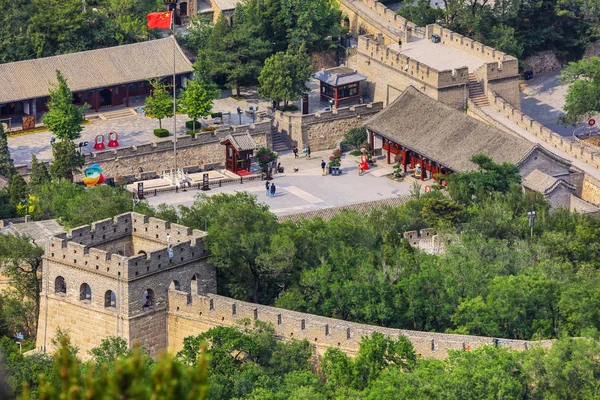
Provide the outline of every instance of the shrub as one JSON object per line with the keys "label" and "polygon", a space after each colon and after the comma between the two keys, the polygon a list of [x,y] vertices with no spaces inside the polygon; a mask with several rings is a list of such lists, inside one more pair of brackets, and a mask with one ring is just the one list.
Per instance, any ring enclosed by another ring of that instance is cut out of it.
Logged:
{"label": "shrub", "polygon": [[349,153],[349,154],[353,156],[361,156],[362,154],[361,150],[354,150]]}
{"label": "shrub", "polygon": [[[194,129],[193,123],[195,122],[192,120],[189,121],[186,121],[185,126],[186,124],[186,128],[191,130]],[[200,121],[196,121],[195,125],[196,129],[200,128],[200,124],[201,125]]]}
{"label": "shrub", "polygon": [[188,135],[195,135],[201,133],[201,131],[199,130],[189,130],[185,133]]}
{"label": "shrub", "polygon": [[154,131],[153,131],[155,136],[161,138],[168,137],[169,135],[169,131],[166,129],[154,129]]}

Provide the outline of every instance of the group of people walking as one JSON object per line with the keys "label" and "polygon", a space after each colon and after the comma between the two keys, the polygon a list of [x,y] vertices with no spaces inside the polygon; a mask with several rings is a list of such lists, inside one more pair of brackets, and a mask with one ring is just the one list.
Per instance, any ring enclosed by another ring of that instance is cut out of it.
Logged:
{"label": "group of people walking", "polygon": [[272,197],[274,197],[276,192],[276,187],[275,183],[272,183],[272,184],[268,181],[267,180],[265,187],[266,185],[266,195]]}

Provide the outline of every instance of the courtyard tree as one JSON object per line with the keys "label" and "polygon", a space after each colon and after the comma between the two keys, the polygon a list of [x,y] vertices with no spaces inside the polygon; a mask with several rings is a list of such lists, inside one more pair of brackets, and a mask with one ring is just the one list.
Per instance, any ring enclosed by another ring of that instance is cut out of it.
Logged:
{"label": "courtyard tree", "polygon": [[49,169],[50,174],[53,179],[59,179],[64,178],[73,181],[74,173],[80,172],[80,169],[83,165],[85,161],[85,157],[77,151],[77,148],[73,140],[65,139],[64,140],[52,143],[53,155],[53,159]]}
{"label": "courtyard tree", "polygon": [[259,90],[260,95],[279,104],[283,100],[286,107],[290,101],[295,101],[299,99],[303,93],[307,91],[306,83],[310,77],[312,70],[312,65],[306,51],[306,47],[303,45],[296,51],[278,52],[266,60],[258,79],[260,85]]}
{"label": "courtyard tree", "polygon": [[181,94],[179,101],[179,105],[182,112],[192,119],[192,131],[196,132],[196,122],[199,117],[207,116],[211,113],[213,106],[213,101],[219,97],[219,89],[206,75],[203,71],[196,68],[201,67],[205,64],[201,63],[195,66],[194,78],[187,81],[187,86]]}
{"label": "courtyard tree", "polygon": [[344,135],[343,144],[351,146],[356,150],[359,150],[364,144],[367,138],[367,132],[365,128],[352,128]]}
{"label": "courtyard tree", "polygon": [[37,157],[33,153],[32,156],[30,171],[30,178],[29,185],[31,189],[45,184],[50,182],[51,178],[45,163],[38,161]]}
{"label": "courtyard tree", "polygon": [[561,121],[565,124],[570,124],[574,125],[600,113],[600,57],[592,57],[590,58],[570,63],[566,69],[562,72],[561,80],[569,85],[563,109],[566,113],[561,116]]}
{"label": "courtyard tree", "polygon": [[145,109],[146,115],[152,118],[158,119],[159,123],[159,129],[162,129],[162,119],[166,117],[173,117],[173,99],[169,93],[168,93],[166,85],[160,82],[157,78],[156,80],[150,80],[151,90],[151,95],[146,98],[146,104]]}
{"label": "courtyard tree", "polygon": [[26,199],[29,192],[27,185],[23,177],[19,174],[15,174],[12,178],[9,188],[10,198],[11,203],[16,206],[22,201]]}
{"label": "courtyard tree", "polygon": [[7,137],[6,133],[3,128],[3,124],[0,122],[0,176],[2,176],[9,180],[10,180],[15,172],[14,163],[9,151]]}
{"label": "courtyard tree", "polygon": [[43,124],[58,138],[62,140],[74,140],[80,137],[82,129],[86,107],[77,106],[73,104],[73,96],[62,73],[58,69],[56,72],[57,84],[49,89],[50,94],[48,104],[48,111],[43,115],[42,120]]}

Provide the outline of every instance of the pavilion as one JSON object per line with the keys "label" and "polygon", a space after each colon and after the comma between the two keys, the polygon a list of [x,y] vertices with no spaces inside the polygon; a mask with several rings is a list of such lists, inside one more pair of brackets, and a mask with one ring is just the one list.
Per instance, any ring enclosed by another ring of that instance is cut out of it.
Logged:
{"label": "pavilion", "polygon": [[220,143],[226,146],[226,160],[225,165],[227,170],[232,172],[241,176],[250,174],[251,158],[257,146],[251,136],[246,132],[244,133],[240,133],[227,135]]}
{"label": "pavilion", "polygon": [[15,118],[19,121],[24,116],[34,116],[37,120],[45,110],[46,112],[50,86],[56,84],[56,70],[61,71],[74,95],[74,104],[87,104],[97,112],[101,108],[123,105],[128,106],[132,97],[141,96],[146,97],[150,92],[149,79],[162,79],[168,84],[172,84],[175,62],[176,86],[181,88],[185,78],[190,77],[193,71],[192,65],[172,36],[166,38],[131,44],[43,58],[0,64],[0,119]]}
{"label": "pavilion", "polygon": [[313,75],[320,81],[320,100],[331,104],[337,108],[341,105],[344,106],[360,103],[360,82],[366,80],[367,77],[348,67],[334,67],[336,68],[323,69]]}
{"label": "pavilion", "polygon": [[394,102],[366,122],[369,143],[374,150],[383,153],[386,157],[387,164],[399,162],[405,172],[415,169],[418,163],[422,169],[420,179],[434,178],[436,174],[448,175],[453,172],[466,172],[478,168],[471,160],[473,155],[483,153],[497,163],[509,162],[517,166],[524,177],[536,169],[552,176],[568,176],[571,168],[570,162],[552,153],[541,146],[482,122],[443,103],[437,101],[422,93],[413,86],[409,86]]}

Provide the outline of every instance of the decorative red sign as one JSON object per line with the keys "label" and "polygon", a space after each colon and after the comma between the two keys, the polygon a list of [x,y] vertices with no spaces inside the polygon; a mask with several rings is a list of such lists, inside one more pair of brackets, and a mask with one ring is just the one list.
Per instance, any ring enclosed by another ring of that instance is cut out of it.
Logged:
{"label": "decorative red sign", "polygon": [[590,126],[594,126],[596,122],[595,119],[590,119],[588,122],[588,123]]}

